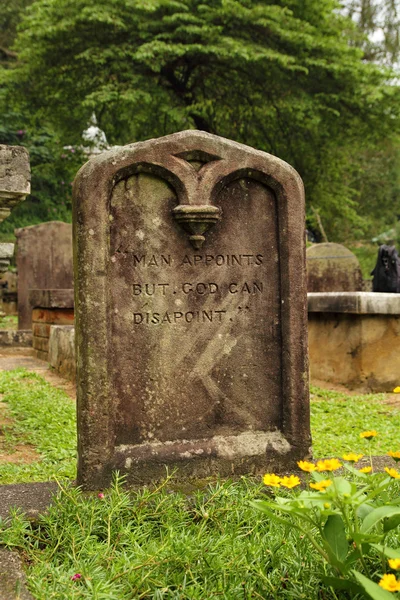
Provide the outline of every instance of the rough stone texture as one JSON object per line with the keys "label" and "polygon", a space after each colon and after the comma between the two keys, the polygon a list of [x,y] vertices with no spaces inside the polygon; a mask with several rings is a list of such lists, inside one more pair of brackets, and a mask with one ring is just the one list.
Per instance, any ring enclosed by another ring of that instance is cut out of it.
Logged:
{"label": "rough stone texture", "polygon": [[0,221],[2,221],[9,215],[12,208],[26,197],[30,192],[30,176],[29,153],[23,146],[12,146],[0,145]]}
{"label": "rough stone texture", "polygon": [[311,377],[369,391],[377,392],[381,391],[390,392],[399,384],[400,352],[400,297],[394,294],[358,292],[360,293],[349,293],[308,294],[308,303],[309,319],[308,324],[310,364]]}
{"label": "rough stone texture", "polygon": [[362,274],[359,262],[355,255],[345,247],[339,244],[333,243],[321,243],[309,247],[306,252],[307,274],[307,292],[360,291],[363,289],[363,285]]}
{"label": "rough stone texture", "polygon": [[59,488],[57,482],[37,482],[33,483],[27,483],[4,485],[0,485],[0,518],[5,521],[10,515],[11,508],[18,508],[22,510],[28,518],[34,520],[38,518],[40,514],[44,514],[51,503],[52,497],[58,492]]}
{"label": "rough stone texture", "polygon": [[[30,175],[29,154],[27,150],[20,146],[12,146],[0,145],[0,223],[9,216],[11,209],[25,199],[26,195],[30,193]],[[6,243],[0,243],[0,278],[2,273],[6,272],[14,251],[14,244]]]}
{"label": "rough stone texture", "polygon": [[16,230],[17,244],[18,292],[18,307],[19,329],[26,329],[31,328],[32,316],[32,307],[29,301],[29,289],[73,289],[72,240],[72,229],[70,224],[59,222],[49,222]]}
{"label": "rough stone texture", "polygon": [[64,326],[52,325],[50,328],[48,359],[51,366],[59,373],[66,378],[75,383],[76,377],[75,350],[75,328],[72,326]]}
{"label": "rough stone texture", "polygon": [[29,592],[26,587],[26,578],[21,560],[18,554],[5,549],[0,549],[0,600],[34,600],[34,598]]}
{"label": "rough stone texture", "polygon": [[1,278],[0,282],[1,304],[0,310],[2,311],[7,315],[17,315],[17,282],[18,278],[16,273],[7,270]]}
{"label": "rough stone texture", "polygon": [[303,188],[299,176],[289,165],[270,155],[203,132],[189,131],[107,152],[91,160],[81,169],[74,183],[74,253],[76,285],[76,306],[79,483],[88,489],[108,485],[113,468],[127,473],[131,482],[146,481],[165,476],[165,465],[179,465],[178,477],[251,472],[290,463],[307,454],[310,442],[308,390]]}
{"label": "rough stone texture", "polygon": [[396,295],[392,293],[358,292],[328,292],[326,293],[308,293],[308,312],[313,313],[317,312],[330,313],[377,314],[396,315],[400,315],[400,295]]}
{"label": "rough stone texture", "polygon": [[13,330],[0,330],[0,347],[32,347],[32,330],[21,330],[17,331]]}
{"label": "rough stone texture", "polygon": [[29,296],[30,303],[33,308],[32,315],[33,348],[35,349],[35,355],[40,359],[45,361],[49,360],[49,342],[51,326],[55,324],[72,326],[74,322],[74,309],[73,290],[31,290]]}

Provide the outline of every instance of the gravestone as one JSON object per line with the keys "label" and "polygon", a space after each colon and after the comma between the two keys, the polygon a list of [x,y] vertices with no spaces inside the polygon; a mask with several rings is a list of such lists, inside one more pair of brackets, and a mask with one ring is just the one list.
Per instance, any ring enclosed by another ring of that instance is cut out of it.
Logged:
{"label": "gravestone", "polygon": [[310,246],[306,252],[307,274],[307,292],[321,292],[361,291],[363,287],[362,273],[359,262],[356,256],[343,245],[335,243],[321,243]]}
{"label": "gravestone", "polygon": [[106,152],[88,162],[77,175],[74,186],[75,319],[77,346],[78,442],[78,482],[89,490],[109,484],[113,469],[127,474],[128,482],[150,482],[165,475],[165,466],[179,466],[177,477],[240,474],[288,466],[307,454],[310,444],[308,389],[303,185],[297,173],[285,162],[249,147],[199,131],[188,131]]}
{"label": "gravestone", "polygon": [[18,229],[15,232],[17,239],[18,298],[18,329],[32,329],[32,307],[29,300],[29,289],[73,289],[72,238],[72,225],[66,223],[54,221]]}
{"label": "gravestone", "polygon": [[[7,218],[14,207],[25,199],[26,195],[30,194],[30,173],[29,154],[25,147],[19,146],[12,146],[0,145],[0,222]],[[14,252],[14,243],[0,243],[0,276],[7,271],[12,256]]]}

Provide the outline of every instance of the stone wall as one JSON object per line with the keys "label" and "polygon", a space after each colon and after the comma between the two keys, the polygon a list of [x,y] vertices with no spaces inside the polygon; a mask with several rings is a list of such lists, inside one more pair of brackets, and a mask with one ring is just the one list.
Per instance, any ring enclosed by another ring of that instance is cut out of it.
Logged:
{"label": "stone wall", "polygon": [[392,294],[360,292],[350,293],[312,293],[308,295],[309,324],[308,322],[310,364],[311,378],[345,385],[349,387],[376,392],[391,392],[400,382],[400,295]]}
{"label": "stone wall", "polygon": [[32,311],[32,322],[33,346],[37,358],[47,361],[49,357],[49,342],[51,325],[73,325],[74,321],[74,315],[73,290],[69,289],[65,290],[30,290],[29,301],[30,305],[34,307]]}

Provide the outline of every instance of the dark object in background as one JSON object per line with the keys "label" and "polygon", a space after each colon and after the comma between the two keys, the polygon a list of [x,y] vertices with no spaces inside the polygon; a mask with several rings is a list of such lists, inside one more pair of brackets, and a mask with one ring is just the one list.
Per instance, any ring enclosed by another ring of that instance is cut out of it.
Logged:
{"label": "dark object in background", "polygon": [[400,260],[395,246],[381,245],[378,251],[378,260],[371,274],[373,277],[373,291],[375,292],[400,293]]}

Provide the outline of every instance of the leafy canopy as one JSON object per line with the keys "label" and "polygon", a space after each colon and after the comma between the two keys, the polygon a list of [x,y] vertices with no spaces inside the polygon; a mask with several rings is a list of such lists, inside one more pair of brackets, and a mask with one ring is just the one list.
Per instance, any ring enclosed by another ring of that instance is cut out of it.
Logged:
{"label": "leafy canopy", "polygon": [[117,0],[35,0],[22,23],[17,44],[19,62],[16,68],[3,73],[6,85],[19,100],[57,129],[67,144],[80,143],[82,133],[93,110],[110,143],[122,144],[193,127],[219,134],[273,153],[290,162],[301,174],[305,182],[309,204],[319,209],[328,221],[327,230],[336,233],[346,225],[352,230],[365,228],[367,221],[360,211],[360,190],[355,185],[363,160],[361,148],[374,148],[380,139],[392,137],[397,132],[399,120],[398,87],[390,84],[391,73],[374,64],[363,61],[363,51],[355,45],[358,34],[353,23],[339,11],[335,0]]}

